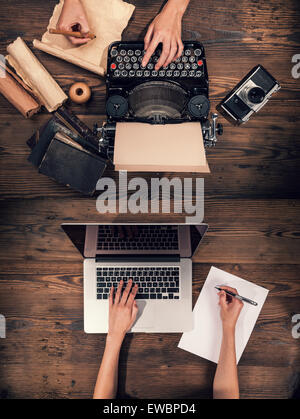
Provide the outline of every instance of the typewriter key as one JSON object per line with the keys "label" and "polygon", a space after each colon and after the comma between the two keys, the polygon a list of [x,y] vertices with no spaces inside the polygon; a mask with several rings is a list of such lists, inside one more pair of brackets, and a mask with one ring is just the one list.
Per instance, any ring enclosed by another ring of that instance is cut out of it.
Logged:
{"label": "typewriter key", "polygon": [[132,67],[134,67],[132,68],[136,70],[139,69],[139,64],[138,63],[134,63]]}
{"label": "typewriter key", "polygon": [[118,68],[119,70],[123,70],[124,69],[124,65],[122,62],[118,64]]}
{"label": "typewriter key", "polygon": [[128,63],[130,60],[131,59],[127,56],[124,57],[124,62]]}
{"label": "typewriter key", "polygon": [[134,63],[138,62],[137,61],[137,57],[136,56],[132,56],[131,58],[131,62]]}
{"label": "typewriter key", "polygon": [[137,49],[139,50],[135,50],[135,54],[136,56],[140,56],[141,54],[141,50]]}
{"label": "typewriter key", "polygon": [[120,63],[121,61],[122,63],[122,57],[121,56],[117,56],[116,59],[116,61]]}
{"label": "typewriter key", "polygon": [[118,53],[117,49],[112,49],[111,52],[111,57],[115,57],[119,54]]}
{"label": "typewriter key", "polygon": [[131,70],[132,66],[130,63],[127,63],[125,66],[126,70]]}
{"label": "typewriter key", "polygon": [[192,63],[196,62],[195,61],[195,57],[194,56],[190,56],[189,58],[189,62]]}
{"label": "typewriter key", "polygon": [[134,70],[130,70],[129,73],[129,77],[134,77],[135,75],[135,71]]}
{"label": "typewriter key", "polygon": [[133,56],[134,53],[133,50],[129,49],[127,52],[128,56],[131,56],[129,57]]}
{"label": "typewriter key", "polygon": [[150,71],[146,70],[144,72],[144,76],[147,77],[151,76],[150,75]]}
{"label": "typewriter key", "polygon": [[192,69],[195,70],[199,67],[198,66],[197,63],[193,63],[191,66]]}
{"label": "typewriter key", "polygon": [[121,56],[125,56],[126,54],[126,50],[122,49],[120,52],[120,54]]}
{"label": "typewriter key", "polygon": [[151,74],[153,76],[151,77],[155,77],[159,74],[158,73],[156,70],[153,70]]}
{"label": "typewriter key", "polygon": [[161,70],[160,69],[159,74],[160,77],[164,77],[165,75],[165,70]]}
{"label": "typewriter key", "polygon": [[136,76],[139,77],[141,77],[143,74],[142,70],[137,70],[136,72]]}
{"label": "typewriter key", "polygon": [[196,56],[200,56],[201,54],[201,50],[197,48],[198,49],[195,49],[194,53]]}
{"label": "typewriter key", "polygon": [[176,65],[173,61],[171,64],[170,62],[169,68],[170,66],[170,70],[174,70],[176,67]]}
{"label": "typewriter key", "polygon": [[121,74],[122,76],[123,77],[127,77],[128,73],[126,70],[123,70]]}
{"label": "typewriter key", "polygon": [[191,55],[191,51],[192,50],[189,49],[185,50],[185,54],[186,56],[190,56]]}
{"label": "typewriter key", "polygon": [[183,64],[182,63],[178,63],[177,65],[177,69],[180,70],[184,69],[183,68]]}
{"label": "typewriter key", "polygon": [[176,77],[179,77],[180,75],[180,71],[176,70],[175,70],[173,74],[175,78]]}

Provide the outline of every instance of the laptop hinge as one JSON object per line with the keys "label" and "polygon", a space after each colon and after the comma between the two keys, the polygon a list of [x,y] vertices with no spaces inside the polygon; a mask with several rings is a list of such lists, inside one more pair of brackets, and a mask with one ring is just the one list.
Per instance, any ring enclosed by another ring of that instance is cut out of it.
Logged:
{"label": "laptop hinge", "polygon": [[96,262],[147,262],[172,262],[170,263],[179,262],[180,260],[180,256],[178,255],[136,255],[138,256],[130,255],[98,255],[95,259]]}

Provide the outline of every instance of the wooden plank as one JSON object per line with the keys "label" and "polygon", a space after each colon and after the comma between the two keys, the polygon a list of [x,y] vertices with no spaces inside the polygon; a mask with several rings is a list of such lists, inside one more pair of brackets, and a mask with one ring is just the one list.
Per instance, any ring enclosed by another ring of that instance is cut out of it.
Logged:
{"label": "wooden plank", "polygon": [[[194,258],[194,262],[211,263],[245,263],[298,264],[300,247],[299,234],[299,202],[291,200],[259,200],[255,201],[247,200],[207,200],[205,206],[205,221],[211,226]],[[4,272],[39,269],[42,263],[49,272],[52,261],[54,270],[58,268],[56,262],[60,257],[63,248],[63,261],[71,261],[78,260],[78,253],[60,227],[61,223],[84,222],[145,222],[145,215],[124,215],[120,216],[112,215],[102,216],[96,212],[95,201],[81,199],[75,200],[69,200],[67,206],[64,199],[47,199],[43,200],[6,201],[5,206],[0,209],[1,218],[6,220],[6,225],[1,226],[0,245],[0,261]],[[184,218],[173,215],[148,214],[146,222],[184,222]]]}
{"label": "wooden plank", "polygon": [[[299,154],[299,145],[295,140],[297,136],[297,126],[286,128],[283,138],[282,130],[287,116],[280,116],[282,105],[278,103],[276,113],[271,116],[265,114],[258,115],[244,127],[234,128],[225,122],[225,133],[215,148],[207,151],[208,160],[212,173],[208,175],[197,175],[205,178],[206,197],[259,198],[299,198],[299,189],[295,179],[300,175]],[[0,124],[1,135],[0,164],[0,185],[2,198],[21,197],[32,198],[48,196],[79,197],[78,193],[56,183],[38,172],[27,160],[29,149],[25,142],[38,126],[34,121],[23,123],[21,117],[7,116]],[[151,177],[166,177],[170,178],[177,176],[183,179],[192,175],[188,173],[184,174],[166,173],[132,173],[127,177],[143,176],[148,182]],[[103,117],[88,116],[82,119],[92,125],[92,121],[103,120]],[[118,173],[108,169],[104,175],[118,180]],[[46,117],[41,119],[39,126],[47,119]],[[299,106],[293,112],[299,111]]]}

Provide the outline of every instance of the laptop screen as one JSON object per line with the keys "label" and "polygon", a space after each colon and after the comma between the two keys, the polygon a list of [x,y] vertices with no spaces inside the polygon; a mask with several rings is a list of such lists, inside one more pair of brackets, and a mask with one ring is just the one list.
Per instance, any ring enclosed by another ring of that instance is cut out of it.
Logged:
{"label": "laptop screen", "polygon": [[77,224],[63,224],[62,228],[80,252],[85,257],[95,257],[103,255],[176,255],[183,257],[191,257],[195,252],[208,228],[207,224],[192,225],[180,224],[91,224],[84,225]]}

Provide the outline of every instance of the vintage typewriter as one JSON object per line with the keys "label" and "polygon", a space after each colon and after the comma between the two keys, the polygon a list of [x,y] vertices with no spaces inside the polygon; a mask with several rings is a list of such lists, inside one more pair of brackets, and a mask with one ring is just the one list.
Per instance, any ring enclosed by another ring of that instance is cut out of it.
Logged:
{"label": "vintage typewriter", "polygon": [[141,122],[155,124],[183,123],[193,121],[201,122],[205,147],[214,146],[217,140],[217,133],[221,135],[223,130],[222,125],[217,123],[217,114],[212,114],[212,121],[209,120],[210,103],[209,98],[209,86],[207,68],[204,47],[200,42],[184,42],[184,49],[182,54],[176,61],[172,62],[165,68],[161,68],[157,72],[154,67],[159,58],[161,51],[160,45],[149,61],[146,67],[142,67],[143,52],[144,42],[120,42],[112,43],[108,49],[106,85],[107,89],[106,105],[107,121],[102,128],[95,127],[100,137],[100,144],[108,153],[108,157],[112,160],[116,122]]}

